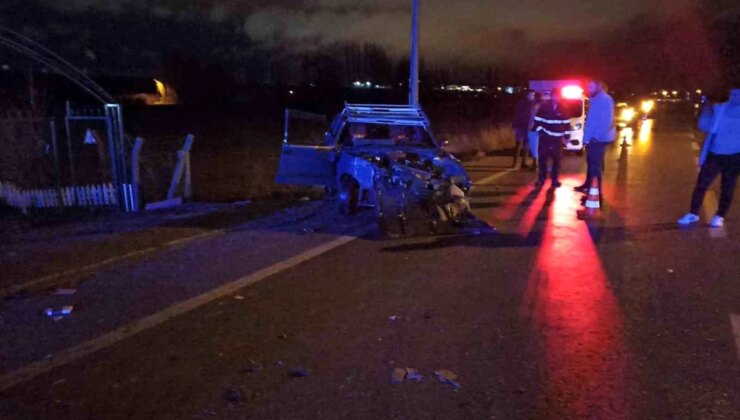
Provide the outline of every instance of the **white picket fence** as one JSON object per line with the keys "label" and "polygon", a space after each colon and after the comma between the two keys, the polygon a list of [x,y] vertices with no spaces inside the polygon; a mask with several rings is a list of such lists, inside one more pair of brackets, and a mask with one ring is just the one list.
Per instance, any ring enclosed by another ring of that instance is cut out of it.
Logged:
{"label": "white picket fence", "polygon": [[20,209],[25,212],[29,209],[34,208],[88,207],[118,206],[118,194],[114,185],[110,183],[86,186],[68,187],[56,189],[23,190],[10,183],[0,181],[0,199],[10,206]]}

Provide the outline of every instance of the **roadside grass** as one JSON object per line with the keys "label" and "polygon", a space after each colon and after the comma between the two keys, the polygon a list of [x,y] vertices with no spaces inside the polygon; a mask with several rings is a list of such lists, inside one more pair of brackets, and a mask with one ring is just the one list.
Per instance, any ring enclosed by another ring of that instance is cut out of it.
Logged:
{"label": "roadside grass", "polygon": [[483,123],[474,127],[457,124],[452,127],[445,130],[445,134],[442,138],[450,142],[446,150],[458,157],[463,159],[468,158],[485,155],[493,152],[512,148],[514,144],[514,134],[512,129],[506,125],[499,125],[492,123]]}

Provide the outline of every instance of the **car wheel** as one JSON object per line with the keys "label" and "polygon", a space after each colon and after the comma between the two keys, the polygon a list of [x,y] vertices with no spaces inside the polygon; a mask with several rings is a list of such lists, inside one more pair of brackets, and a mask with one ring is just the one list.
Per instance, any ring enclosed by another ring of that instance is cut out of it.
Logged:
{"label": "car wheel", "polygon": [[339,213],[345,215],[353,215],[357,213],[359,198],[359,186],[355,180],[350,177],[346,177],[342,179],[339,188]]}

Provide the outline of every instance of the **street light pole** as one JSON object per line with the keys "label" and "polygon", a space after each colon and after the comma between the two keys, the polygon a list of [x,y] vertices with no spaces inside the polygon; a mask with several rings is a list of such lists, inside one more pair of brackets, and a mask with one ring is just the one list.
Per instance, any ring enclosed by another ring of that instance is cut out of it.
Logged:
{"label": "street light pole", "polygon": [[418,40],[419,36],[419,0],[413,0],[412,11],[411,47],[410,62],[409,98],[409,105],[415,106],[419,104],[419,44]]}

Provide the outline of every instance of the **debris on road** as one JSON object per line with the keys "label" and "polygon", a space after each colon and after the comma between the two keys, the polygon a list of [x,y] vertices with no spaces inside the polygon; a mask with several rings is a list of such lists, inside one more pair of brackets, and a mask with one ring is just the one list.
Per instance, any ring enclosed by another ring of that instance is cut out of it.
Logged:
{"label": "debris on road", "polygon": [[674,269],[667,269],[667,271],[669,274],[673,274],[674,273]]}
{"label": "debris on road", "polygon": [[263,371],[264,369],[261,365],[257,364],[250,365],[252,366],[247,367],[246,371],[250,373],[257,373]]}
{"label": "debris on road", "polygon": [[394,369],[391,376],[391,383],[393,384],[397,384],[403,382],[406,377],[407,372],[406,369],[400,368],[394,368]]}
{"label": "debris on road", "polygon": [[58,321],[71,314],[73,310],[73,306],[64,306],[59,309],[50,308],[46,308],[43,312],[46,316],[51,317],[54,321]]}
{"label": "debris on road", "polygon": [[304,196],[299,199],[300,202],[307,202],[311,201],[310,197],[306,196]]}
{"label": "debris on road", "polygon": [[459,388],[460,384],[456,380],[458,377],[458,375],[448,370],[438,370],[434,371],[434,373],[439,381],[439,382],[449,384],[455,388]]}
{"label": "debris on road", "polygon": [[230,402],[238,402],[242,400],[243,398],[241,391],[236,387],[232,387],[228,389],[227,389],[225,393],[224,394],[224,399],[225,399]]}
{"label": "debris on road", "polygon": [[408,368],[406,368],[406,380],[410,382],[421,382],[423,379],[423,375],[419,373],[416,369]]}
{"label": "debris on road", "polygon": [[423,375],[419,373],[417,369],[411,368],[394,368],[391,377],[391,383],[396,384],[403,382],[404,380],[408,382],[421,382],[423,379]]}
{"label": "debris on road", "polygon": [[241,295],[235,295],[232,297],[236,300],[244,300],[245,298],[245,296]]}
{"label": "debris on road", "polygon": [[56,288],[52,293],[52,295],[61,296],[67,296],[75,294],[77,291],[77,289],[69,288]]}
{"label": "debris on road", "polygon": [[292,378],[301,378],[306,377],[310,375],[310,371],[304,368],[298,368],[294,369],[289,372],[289,376]]}
{"label": "debris on road", "polygon": [[247,372],[251,373],[255,373],[260,372],[264,370],[263,366],[259,363],[251,359],[247,359],[249,363],[249,366],[244,370]]}
{"label": "debris on road", "polygon": [[394,321],[402,319],[402,317],[394,315],[389,317],[389,320]]}

